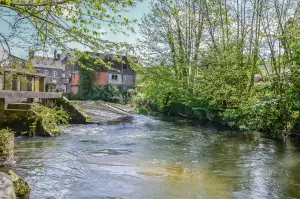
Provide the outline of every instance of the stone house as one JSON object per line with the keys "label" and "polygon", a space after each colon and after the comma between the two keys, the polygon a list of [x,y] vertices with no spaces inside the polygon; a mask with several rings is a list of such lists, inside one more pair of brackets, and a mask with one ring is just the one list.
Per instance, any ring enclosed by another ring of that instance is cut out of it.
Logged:
{"label": "stone house", "polygon": [[40,73],[44,73],[46,77],[45,82],[45,88],[46,92],[70,92],[71,90],[70,85],[71,81],[71,69],[69,65],[67,63],[67,57],[65,56],[61,56],[60,54],[56,54],[56,51],[54,54],[54,58],[43,57],[37,56],[31,56],[30,60],[35,69]]}
{"label": "stone house", "polygon": [[[125,56],[118,56],[124,61],[122,62],[116,60],[114,55],[111,54],[106,56],[100,53],[89,52],[93,56],[101,57],[99,58],[103,59],[107,64],[107,62],[111,62],[113,63],[110,69],[106,68],[96,72],[95,77],[95,85],[102,85],[113,84],[117,86],[122,90],[126,90],[135,87],[136,73],[130,66],[128,58]],[[71,88],[71,92],[76,94],[77,92],[78,94],[78,89],[80,77],[80,73],[77,67],[74,67],[74,71],[72,73]]]}

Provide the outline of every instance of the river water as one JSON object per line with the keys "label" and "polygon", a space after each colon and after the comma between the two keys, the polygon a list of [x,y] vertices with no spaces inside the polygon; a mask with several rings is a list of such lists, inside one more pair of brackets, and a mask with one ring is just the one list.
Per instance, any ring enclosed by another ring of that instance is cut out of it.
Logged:
{"label": "river water", "polygon": [[158,198],[166,199],[231,198],[281,198],[300,198],[300,153],[288,142],[286,147],[281,143],[263,137],[258,133],[245,133],[230,131],[208,123],[190,122],[183,120],[174,121],[142,116],[136,116],[131,124],[110,125],[76,125],[68,127],[62,136],[54,138],[17,138],[16,145],[16,162],[12,169],[30,183],[32,188],[31,198],[36,199],[50,198],[57,199],[109,199],[118,198],[139,199]]}

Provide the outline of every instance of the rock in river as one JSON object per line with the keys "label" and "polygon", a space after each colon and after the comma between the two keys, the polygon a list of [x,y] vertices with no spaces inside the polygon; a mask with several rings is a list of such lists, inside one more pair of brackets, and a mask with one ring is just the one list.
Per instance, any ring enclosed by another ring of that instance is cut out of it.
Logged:
{"label": "rock in river", "polygon": [[6,171],[4,172],[6,173],[0,172],[0,199],[30,199],[30,185],[19,176],[12,171],[10,170]]}
{"label": "rock in river", "polygon": [[16,196],[14,190],[14,185],[12,180],[7,174],[3,173],[0,172],[0,199],[16,199]]}

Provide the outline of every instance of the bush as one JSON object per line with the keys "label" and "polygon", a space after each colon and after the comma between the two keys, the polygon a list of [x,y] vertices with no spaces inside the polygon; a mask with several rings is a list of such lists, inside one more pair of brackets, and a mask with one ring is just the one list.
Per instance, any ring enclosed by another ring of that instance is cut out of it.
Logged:
{"label": "bush", "polygon": [[123,102],[126,104],[131,103],[134,97],[136,96],[137,92],[133,89],[130,89],[126,90],[126,91],[122,93],[123,98]]}
{"label": "bush", "polygon": [[107,102],[118,103],[123,103],[123,97],[120,90],[117,86],[110,84],[106,85],[103,85],[95,87],[94,86],[94,91],[87,96],[87,99],[96,100],[102,100]]}
{"label": "bush", "polygon": [[138,109],[138,113],[144,115],[150,115],[151,114],[151,110],[149,108],[145,107],[141,107]]}
{"label": "bush", "polygon": [[137,95],[133,96],[132,100],[131,101],[134,106],[139,107],[143,107],[147,106],[151,103],[149,99],[142,93],[138,93]]}
{"label": "bush", "polygon": [[1,129],[0,132],[0,162],[9,160],[13,157],[14,153],[14,132],[11,130],[7,128],[8,129]]}
{"label": "bush", "polygon": [[276,136],[285,130],[287,121],[289,120],[288,115],[290,114],[286,111],[289,111],[285,108],[285,104],[283,100],[276,99],[272,99],[258,100],[260,101],[248,100],[243,102],[236,108],[226,109],[221,115],[224,121],[226,121],[230,126],[240,128],[238,129],[255,130],[253,129],[261,130],[267,132],[272,133]]}

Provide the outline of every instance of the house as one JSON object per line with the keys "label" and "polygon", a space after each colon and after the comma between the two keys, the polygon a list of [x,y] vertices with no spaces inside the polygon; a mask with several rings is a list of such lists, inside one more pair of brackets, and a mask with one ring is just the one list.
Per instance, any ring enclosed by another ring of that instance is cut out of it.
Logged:
{"label": "house", "polygon": [[46,87],[45,88],[46,92],[70,92],[71,68],[67,63],[67,56],[63,56],[59,54],[58,55],[55,50],[54,55],[54,57],[52,58],[38,56],[30,55],[30,60],[35,69],[40,73],[42,73],[46,76],[45,83]]}
{"label": "house", "polygon": [[28,63],[27,60],[21,58],[13,55],[11,55],[5,59],[2,62],[1,60],[0,66],[4,68],[16,68],[20,67],[22,68],[26,67],[27,63]]}
{"label": "house", "polygon": [[[117,86],[122,90],[126,90],[130,88],[135,88],[136,73],[132,68],[129,63],[128,57],[124,56],[119,56],[119,58],[123,61],[120,61],[116,60],[115,55],[112,54],[104,56],[106,55],[99,53],[89,52],[93,56],[98,57],[105,61],[107,63],[111,61],[112,65],[110,69],[106,68],[96,72],[95,75],[95,85],[102,85],[113,84]],[[78,91],[80,76],[80,72],[76,66],[75,69],[72,73],[71,78],[71,92],[76,94]]]}

